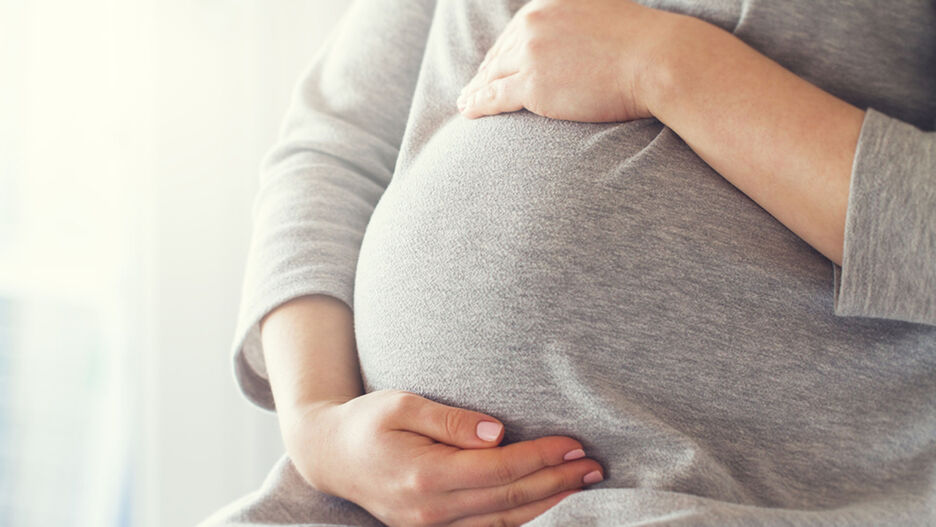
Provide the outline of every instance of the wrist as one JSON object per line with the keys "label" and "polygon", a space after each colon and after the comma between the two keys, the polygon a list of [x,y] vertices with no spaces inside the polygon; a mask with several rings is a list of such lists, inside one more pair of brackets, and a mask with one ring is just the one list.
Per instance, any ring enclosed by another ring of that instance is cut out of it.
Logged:
{"label": "wrist", "polygon": [[277,414],[281,430],[284,437],[284,441],[288,441],[286,437],[288,435],[292,436],[298,431],[307,426],[311,422],[315,422],[321,420],[321,415],[335,408],[342,405],[353,398],[348,397],[332,398],[308,401],[286,405],[284,408],[277,407]]}
{"label": "wrist", "polygon": [[322,456],[323,452],[329,452],[334,443],[332,436],[336,433],[336,427],[342,420],[338,414],[346,401],[342,399],[329,399],[309,402],[301,405],[295,405],[283,410],[277,409],[281,435],[286,452],[299,473],[308,484],[319,491],[335,494],[323,477],[328,475],[330,470],[322,464],[328,462],[329,454]]}
{"label": "wrist", "polygon": [[705,53],[711,53],[718,33],[726,33],[716,26],[694,17],[668,12],[664,12],[654,30],[655,39],[648,52],[639,79],[639,95],[652,116],[666,124],[666,117],[684,89],[692,86],[699,68],[704,68],[706,63]]}

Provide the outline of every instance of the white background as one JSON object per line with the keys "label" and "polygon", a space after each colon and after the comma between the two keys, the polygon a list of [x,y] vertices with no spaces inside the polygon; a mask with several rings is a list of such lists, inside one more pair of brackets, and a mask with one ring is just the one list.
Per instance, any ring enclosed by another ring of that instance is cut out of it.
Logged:
{"label": "white background", "polygon": [[230,501],[257,488],[282,450],[274,415],[252,407],[237,391],[231,371],[230,350],[250,229],[250,210],[261,158],[273,144],[295,82],[348,3],[323,0],[0,0],[0,297],[16,307],[16,317],[0,314],[0,329],[16,337],[0,341],[0,397],[5,399],[0,472],[0,523],[17,526],[80,525],[191,526]]}

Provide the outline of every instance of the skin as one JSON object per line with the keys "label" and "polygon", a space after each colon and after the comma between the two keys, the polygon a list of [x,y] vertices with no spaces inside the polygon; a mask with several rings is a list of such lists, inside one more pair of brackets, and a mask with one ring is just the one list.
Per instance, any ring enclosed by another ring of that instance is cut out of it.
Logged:
{"label": "skin", "polygon": [[[525,109],[550,118],[589,122],[610,122],[655,117],[675,131],[709,165],[825,256],[840,266],[851,167],[864,112],[806,82],[721,29],[694,18],[647,8],[626,0],[532,0],[510,22],[456,102],[461,113],[468,119]],[[284,303],[261,322],[263,349],[286,449],[301,475],[315,488],[357,503],[388,525],[522,525],[602,475],[602,468],[582,452],[580,442],[557,435],[500,447],[502,428],[494,417],[438,404],[406,392],[384,391],[363,395],[354,340],[351,309],[338,299],[316,294]],[[498,431],[492,441],[478,437],[478,424],[485,422]]]}
{"label": "skin", "polygon": [[[384,390],[363,394],[349,306],[328,295],[310,295],[282,304],[261,321],[261,335],[267,369],[285,447],[298,472],[313,488],[357,503],[390,526],[450,525],[454,526],[521,525],[546,511],[568,495],[604,477],[599,463],[586,457],[580,442],[568,437],[552,436],[500,446],[504,428],[497,419],[480,413],[442,405],[408,392]],[[486,423],[493,435],[486,439],[479,436],[479,423]]]}
{"label": "skin", "polygon": [[648,8],[626,0],[533,0],[520,9],[490,50],[474,78],[466,86],[457,102],[460,112],[468,119],[524,109],[551,118],[588,122],[609,122],[655,117],[676,132],[711,167],[831,261],[841,265],[851,168],[865,112],[800,78],[719,27],[691,17]]}

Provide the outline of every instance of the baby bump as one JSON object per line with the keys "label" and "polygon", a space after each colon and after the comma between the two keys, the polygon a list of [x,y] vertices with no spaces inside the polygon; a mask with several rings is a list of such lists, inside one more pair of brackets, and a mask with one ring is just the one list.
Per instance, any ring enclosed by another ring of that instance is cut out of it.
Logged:
{"label": "baby bump", "polygon": [[[902,425],[934,417],[917,413],[897,423],[872,395],[911,389],[906,383],[888,382],[873,372],[889,369],[889,356],[936,343],[932,331],[882,322],[838,319],[831,314],[831,265],[705,165],[673,133],[652,120],[606,126],[550,121],[523,112],[475,121],[455,120],[442,127],[412,158],[401,164],[374,212],[362,243],[355,284],[355,332],[366,390],[393,388],[415,392],[437,401],[494,415],[505,423],[508,442],[558,433],[575,437],[607,468],[607,486],[647,486],[754,504],[763,496],[784,496],[789,503],[829,504],[852,491],[796,478],[818,462],[847,481],[857,474],[872,487],[886,467],[860,466],[872,450],[886,451],[892,442],[905,440]],[[797,445],[826,445],[823,459],[814,459]],[[829,383],[815,371],[832,371],[839,382]],[[934,368],[921,354],[919,366],[931,376]],[[875,347],[866,345],[870,333],[876,335]]]}
{"label": "baby bump", "polygon": [[[660,350],[669,339],[684,339],[679,311],[668,308],[694,292],[677,262],[694,257],[699,245],[719,236],[700,224],[712,206],[732,215],[742,211],[760,221],[765,214],[713,172],[670,131],[654,120],[607,124],[588,124],[546,119],[525,111],[470,121],[458,117],[446,123],[399,168],[374,211],[363,240],[355,280],[355,326],[362,371],[367,387],[407,389],[441,400],[476,405],[480,411],[514,411],[518,422],[548,407],[547,394],[555,392],[554,355],[563,357],[582,373],[633,371],[622,366],[646,345]],[[726,238],[719,264],[704,266],[714,276],[739,263],[745,237],[759,236],[756,220],[751,230],[719,234]],[[503,400],[537,401],[537,409],[502,408]],[[724,288],[724,281],[704,294],[718,296]],[[770,234],[791,241],[784,228]]]}
{"label": "baby bump", "polygon": [[[606,147],[615,142],[637,153],[658,135],[662,128],[655,120],[621,125],[590,125],[553,121],[523,112],[473,121],[457,119],[442,127],[408,164],[400,167],[375,210],[362,243],[355,284],[355,323],[362,370],[369,389],[392,387],[408,389],[440,399],[485,405],[504,399],[505,389],[528,401],[548,386],[542,359],[544,339],[595,338],[597,320],[576,320],[578,306],[612,301],[598,282],[614,264],[612,254],[596,254],[592,248],[610,234],[613,209],[620,200],[612,194],[626,176],[618,165],[625,156],[613,155]],[[590,170],[582,170],[583,159],[590,159]]]}
{"label": "baby bump", "polygon": [[[556,434],[574,436],[606,467],[607,485],[636,486],[650,478],[672,489],[706,488],[708,493],[741,501],[745,496],[720,462],[688,436],[670,426],[642,401],[660,389],[650,376],[629,378],[632,348],[665,325],[661,319],[647,325],[634,318],[655,316],[644,291],[660,279],[651,272],[667,247],[649,227],[662,210],[651,202],[668,199],[654,173],[640,168],[658,140],[663,129],[654,121],[617,125],[586,125],[539,121],[536,116],[485,125],[499,130],[494,142],[491,129],[444,131],[423,148],[415,162],[398,172],[374,212],[362,244],[355,285],[355,327],[362,374],[367,390],[404,389],[443,403],[488,413],[505,422],[508,442]],[[676,455],[664,461],[658,454],[662,447]]]}

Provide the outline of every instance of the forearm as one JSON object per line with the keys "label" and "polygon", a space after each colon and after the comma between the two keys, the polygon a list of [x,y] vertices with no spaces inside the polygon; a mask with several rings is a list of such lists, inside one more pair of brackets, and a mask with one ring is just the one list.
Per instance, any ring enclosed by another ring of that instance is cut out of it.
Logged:
{"label": "forearm", "polygon": [[699,20],[682,16],[665,49],[646,73],[646,92],[651,113],[674,131],[702,158],[720,174],[804,240],[831,260],[841,265],[851,168],[864,112],[807,82],[751,48],[729,33]]}
{"label": "forearm", "polygon": [[363,394],[354,338],[352,312],[344,302],[328,295],[309,295],[287,302],[273,311],[261,321],[261,336],[269,380],[280,418],[298,419],[302,411],[318,403],[333,401],[343,402]]}

